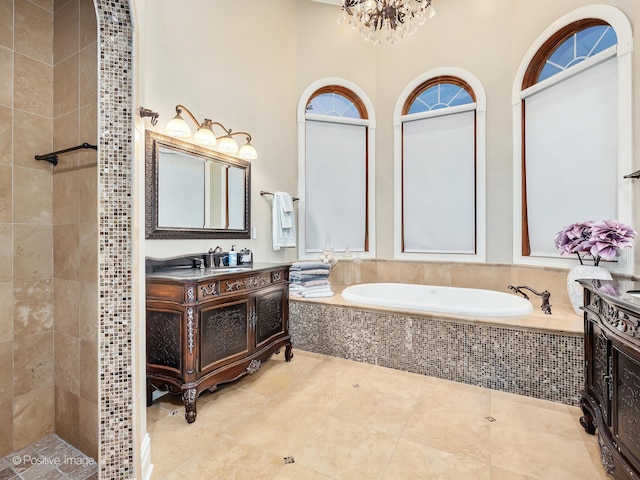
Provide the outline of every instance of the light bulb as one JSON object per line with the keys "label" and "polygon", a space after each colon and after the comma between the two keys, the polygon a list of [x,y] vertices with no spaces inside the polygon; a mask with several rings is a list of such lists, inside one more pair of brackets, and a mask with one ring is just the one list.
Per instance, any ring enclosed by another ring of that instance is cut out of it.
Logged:
{"label": "light bulb", "polygon": [[177,137],[191,137],[191,130],[189,126],[185,120],[184,121],[178,112],[174,118],[169,121],[165,129],[168,134]]}
{"label": "light bulb", "polygon": [[225,136],[220,139],[218,145],[218,150],[224,153],[230,154],[234,154],[238,153],[239,148],[237,143],[233,138],[229,136]]}
{"label": "light bulb", "polygon": [[217,142],[216,136],[211,129],[204,127],[200,127],[194,136],[194,141],[202,145],[209,146],[215,146]]}
{"label": "light bulb", "polygon": [[249,143],[247,143],[240,148],[238,155],[241,158],[245,160],[253,160],[257,159],[257,152],[253,146]]}

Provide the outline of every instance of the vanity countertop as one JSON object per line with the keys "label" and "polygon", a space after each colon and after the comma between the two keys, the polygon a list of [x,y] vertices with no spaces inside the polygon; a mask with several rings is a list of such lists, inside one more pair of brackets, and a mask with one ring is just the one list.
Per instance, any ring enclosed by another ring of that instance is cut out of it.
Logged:
{"label": "vanity countertop", "polygon": [[587,279],[576,280],[584,286],[606,300],[620,307],[625,308],[635,313],[640,314],[640,282],[628,280],[609,280]]}
{"label": "vanity countertop", "polygon": [[197,281],[206,280],[211,278],[242,273],[248,273],[277,268],[290,266],[290,263],[273,263],[255,262],[250,265],[242,265],[234,267],[218,267],[201,269],[187,266],[173,266],[162,269],[146,274],[146,277],[152,279],[163,279],[180,282]]}

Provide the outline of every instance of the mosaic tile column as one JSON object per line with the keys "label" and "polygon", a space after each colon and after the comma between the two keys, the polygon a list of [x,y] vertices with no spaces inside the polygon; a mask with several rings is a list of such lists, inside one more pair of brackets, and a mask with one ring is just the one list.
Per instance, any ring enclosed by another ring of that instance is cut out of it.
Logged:
{"label": "mosaic tile column", "polygon": [[99,56],[98,60],[99,90],[98,122],[99,142],[98,172],[99,246],[99,344],[100,396],[99,400],[100,438],[100,477],[106,479],[125,479],[134,475],[132,351],[132,159],[132,95],[133,87],[132,62],[132,25],[128,2],[96,0],[99,26]]}

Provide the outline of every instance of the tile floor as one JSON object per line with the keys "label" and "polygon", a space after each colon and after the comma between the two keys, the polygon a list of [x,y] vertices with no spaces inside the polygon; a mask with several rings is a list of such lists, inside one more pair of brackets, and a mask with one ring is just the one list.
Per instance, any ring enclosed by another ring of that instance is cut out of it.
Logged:
{"label": "tile floor", "polygon": [[54,434],[46,437],[41,440],[12,453],[0,459],[0,480],[57,480],[61,479],[86,480],[98,480],[98,468],[96,462]]}
{"label": "tile floor", "polygon": [[210,479],[221,480],[325,480],[334,479],[357,480],[375,479],[390,480],[427,479],[450,480],[603,480],[609,478],[601,467],[596,437],[587,435],[579,425],[580,409],[569,406],[301,351],[296,349],[291,363],[285,363],[282,353],[273,357],[255,374],[201,396],[197,402],[198,414],[195,424],[186,424],[180,398],[164,395],[147,409],[154,480]]}

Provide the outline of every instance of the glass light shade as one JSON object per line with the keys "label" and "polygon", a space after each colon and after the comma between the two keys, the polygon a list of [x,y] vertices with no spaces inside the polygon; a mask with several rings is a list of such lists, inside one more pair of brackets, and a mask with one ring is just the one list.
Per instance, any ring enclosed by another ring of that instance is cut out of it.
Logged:
{"label": "glass light shade", "polygon": [[198,129],[198,130],[194,136],[194,141],[199,144],[207,146],[215,146],[217,142],[216,136],[211,129],[202,127]]}
{"label": "glass light shade", "polygon": [[253,160],[257,159],[257,151],[249,142],[241,147],[238,154],[241,159],[248,160]]}
{"label": "glass light shade", "polygon": [[237,142],[233,138],[229,136],[225,136],[220,139],[218,145],[218,150],[224,153],[230,154],[234,154],[238,153],[239,148]]}
{"label": "glass light shade", "polygon": [[185,120],[181,118],[181,117],[178,113],[174,118],[169,121],[165,129],[168,134],[175,137],[191,137],[191,130],[189,126]]}

